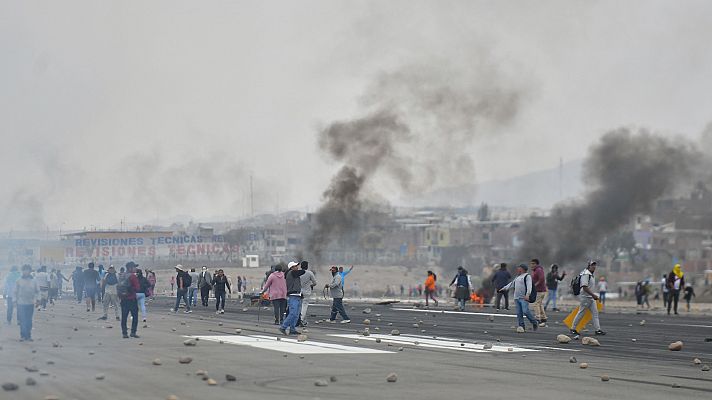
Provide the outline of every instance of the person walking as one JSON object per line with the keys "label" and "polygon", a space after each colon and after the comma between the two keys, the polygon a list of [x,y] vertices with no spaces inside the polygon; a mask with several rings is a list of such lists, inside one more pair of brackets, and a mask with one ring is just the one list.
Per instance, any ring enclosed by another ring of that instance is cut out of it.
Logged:
{"label": "person walking", "polygon": [[200,274],[196,272],[195,268],[191,268],[189,274],[191,280],[191,284],[189,288],[189,292],[188,299],[192,307],[197,306],[198,284]]}
{"label": "person walking", "polygon": [[329,269],[332,275],[332,279],[330,283],[325,285],[325,289],[330,291],[332,299],[332,304],[331,313],[329,321],[331,323],[336,323],[337,314],[341,315],[342,319],[341,323],[346,324],[351,322],[343,305],[343,299],[344,295],[342,278],[339,274],[336,266],[333,266]]}
{"label": "person walking", "polygon": [[530,262],[530,267],[532,271],[531,276],[534,283],[534,287],[537,292],[536,300],[533,304],[535,318],[539,321],[539,326],[545,326],[547,321],[547,316],[543,306],[543,301],[547,294],[546,279],[545,273],[538,259],[532,259]]}
{"label": "person walking", "polygon": [[559,276],[558,271],[559,266],[556,264],[552,264],[550,268],[550,272],[546,275],[546,284],[548,292],[546,302],[544,305],[544,310],[546,310],[550,302],[552,303],[552,311],[559,311],[557,307],[558,293],[558,286],[559,282],[563,280],[566,275],[565,271]]}
{"label": "person walking", "polygon": [[309,265],[308,261],[300,261],[301,269],[306,272],[300,277],[301,283],[302,295],[303,295],[299,321],[298,320],[297,326],[302,327],[307,327],[307,322],[306,317],[309,304],[309,299],[312,295],[313,289],[317,284],[316,278],[313,272],[308,269]]}
{"label": "person walking", "polygon": [[192,312],[190,303],[188,300],[188,289],[191,283],[190,281],[191,279],[189,274],[185,270],[182,265],[179,264],[175,266],[176,273],[177,273],[173,280],[176,282],[176,297],[175,306],[172,310],[174,313],[178,311],[180,304],[181,299],[183,299],[185,303],[186,310],[183,312],[188,313]]}
{"label": "person walking", "polygon": [[[608,284],[605,278],[606,277],[600,277],[598,285],[599,297],[602,304],[605,310],[606,298],[606,294],[608,290]],[[646,289],[649,285],[646,284]],[[646,302],[647,300],[647,294],[646,296]]]}
{"label": "person walking", "polygon": [[3,289],[3,296],[6,302],[6,320],[8,325],[12,324],[13,314],[16,307],[15,289],[17,281],[21,278],[21,274],[18,270],[17,266],[12,266],[8,274],[5,279]]}
{"label": "person walking", "polygon": [[132,318],[130,338],[140,338],[137,334],[138,320],[139,322],[138,311],[138,306],[136,293],[140,290],[140,285],[134,270],[139,266],[132,261],[126,264],[126,273],[121,277],[117,286],[117,292],[121,301],[121,326],[123,338],[129,338],[127,325],[128,315],[131,314]]}
{"label": "person walking", "polygon": [[69,279],[65,276],[63,274],[61,270],[57,268],[56,274],[57,272],[58,282],[58,293],[57,297],[58,299],[62,299],[63,293],[63,286],[64,282],[69,282]]}
{"label": "person walking", "polygon": [[174,288],[176,283],[176,279],[175,276],[171,276],[170,284],[171,288],[171,295],[175,294],[174,293]]}
{"label": "person walking", "polygon": [[147,269],[148,275],[147,279],[151,285],[150,288],[150,296],[149,296],[151,300],[155,297],[155,289],[157,281],[155,272],[151,270],[150,272]]}
{"label": "person walking", "polygon": [[472,283],[467,271],[461,266],[458,266],[458,271],[456,275],[451,282],[449,286],[455,286],[455,294],[454,296],[458,303],[458,309],[461,311],[465,311],[465,303],[469,300],[470,296],[470,292],[472,288]]}
{"label": "person walking", "polygon": [[104,292],[104,295],[102,303],[103,307],[103,316],[98,318],[105,321],[108,317],[108,307],[113,306],[116,321],[120,321],[119,310],[120,306],[120,302],[117,291],[118,278],[117,273],[113,265],[111,265],[108,269],[100,284]]}
{"label": "person walking", "polygon": [[245,292],[247,292],[248,282],[246,276],[242,276],[243,287],[242,291]]}
{"label": "person walking", "polygon": [[500,289],[498,290],[501,292],[507,291],[512,287],[514,290],[513,297],[517,312],[517,318],[518,326],[525,330],[526,328],[524,318],[525,317],[529,320],[532,325],[532,329],[535,331],[538,329],[539,323],[529,308],[529,299],[532,290],[536,290],[531,277],[528,273],[528,269],[527,265],[522,263],[516,269],[517,275],[515,279]]}
{"label": "person walking", "polygon": [[260,294],[261,295],[267,293],[269,298],[273,305],[275,321],[274,322],[275,325],[280,325],[284,320],[287,304],[287,287],[284,273],[282,271],[282,265],[277,265],[267,278]]}
{"label": "person walking", "polygon": [[663,308],[665,309],[669,300],[669,290],[667,284],[667,274],[663,274],[662,276],[661,283],[661,289],[663,300]]}
{"label": "person walking", "polygon": [[595,331],[595,335],[605,335],[606,333],[601,329],[597,304],[599,297],[594,292],[593,286],[595,285],[594,275],[597,265],[597,261],[590,261],[587,266],[579,275],[580,294],[579,295],[579,310],[575,317],[572,325],[571,332],[577,340],[580,335],[576,328],[581,320],[584,316],[587,309],[590,310]]}
{"label": "person walking", "polygon": [[38,284],[31,274],[32,271],[30,265],[23,265],[21,277],[16,281],[14,297],[17,305],[17,310],[18,320],[20,324],[20,341],[33,341],[31,336],[32,326],[32,322],[35,304],[40,291]]}
{"label": "person walking", "polygon": [[91,261],[83,272],[84,281],[85,303],[86,301],[87,312],[89,312],[91,307],[91,312],[95,311],[96,298],[97,290],[97,283],[99,280],[99,276],[98,272],[94,269],[96,265]]}
{"label": "person walking", "polygon": [[681,264],[676,264],[671,272],[668,274],[667,285],[669,291],[669,295],[667,309],[667,314],[670,315],[671,308],[675,309],[673,314],[678,315],[678,305],[680,293],[685,287],[684,273],[681,269]]}
{"label": "person walking", "polygon": [[690,283],[685,284],[684,294],[684,298],[686,302],[686,308],[687,312],[690,312],[690,304],[692,297],[696,297],[696,295],[694,291],[694,289]]}
{"label": "person walking", "polygon": [[279,331],[283,334],[300,334],[296,329],[297,321],[300,315],[301,309],[302,294],[301,287],[301,276],[305,274],[305,270],[299,268],[300,264],[295,262],[290,262],[288,265],[288,270],[285,276],[287,291],[288,306],[287,316],[280,326]]}
{"label": "person walking", "polygon": [[77,304],[81,304],[83,296],[84,288],[84,281],[83,272],[81,266],[77,266],[72,274],[72,278],[73,286],[74,293],[77,300]]}
{"label": "person walking", "polygon": [[424,283],[425,291],[425,299],[426,307],[430,306],[429,305],[429,299],[432,299],[436,307],[438,306],[438,301],[435,297],[436,289],[436,284],[437,276],[431,270],[427,271],[427,275],[426,279]]}
{"label": "person walking", "polygon": [[507,263],[501,263],[495,265],[496,272],[492,275],[491,281],[494,286],[496,291],[495,306],[496,310],[500,310],[501,303],[501,299],[504,298],[504,309],[509,310],[509,290],[499,291],[504,287],[511,281],[511,275],[507,269]]}
{"label": "person walking", "polygon": [[101,281],[104,277],[106,273],[104,266],[100,264],[97,268],[98,277],[97,282],[97,299],[99,303],[103,303],[103,297],[104,293],[103,289],[100,284]]}
{"label": "person walking", "polygon": [[35,274],[34,280],[39,287],[40,292],[40,296],[39,303],[37,309],[40,310],[46,310],[46,308],[49,296],[49,290],[50,278],[46,266],[41,266]]}
{"label": "person walking", "polygon": [[58,278],[56,269],[52,269],[49,274],[49,285],[48,300],[51,305],[54,305],[56,300],[58,296],[58,290],[60,278]]}
{"label": "person walking", "polygon": [[207,266],[203,266],[198,281],[198,287],[200,291],[201,295],[201,302],[204,307],[208,306],[210,291],[212,288],[211,284],[212,280],[212,276],[208,270]]}
{"label": "person walking", "polygon": [[231,286],[223,270],[219,269],[213,279],[212,285],[214,289],[214,292],[216,300],[216,314],[224,314],[224,310],[225,304],[226,293],[231,293]]}
{"label": "person walking", "polygon": [[150,283],[144,275],[142,270],[136,268],[136,275],[139,282],[139,289],[136,294],[138,306],[140,311],[143,323],[147,321],[147,314],[146,301],[147,297],[150,292]]}
{"label": "person walking", "polygon": [[237,288],[238,294],[241,294],[242,292],[242,277],[238,275],[237,278]]}

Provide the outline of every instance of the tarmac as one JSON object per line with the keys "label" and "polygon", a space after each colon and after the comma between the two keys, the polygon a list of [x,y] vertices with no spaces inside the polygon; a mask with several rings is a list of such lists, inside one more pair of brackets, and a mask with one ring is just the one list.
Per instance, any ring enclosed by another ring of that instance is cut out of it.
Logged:
{"label": "tarmac", "polygon": [[[638,314],[632,309],[611,310],[601,315],[601,325],[608,335],[598,337],[600,347],[586,346],[575,340],[561,345],[556,335],[568,333],[562,322],[567,312],[549,313],[549,325],[534,332],[516,333],[514,311],[495,312],[470,306],[465,313],[453,311],[452,304],[426,309],[405,303],[385,304],[346,302],[352,324],[316,323],[328,318],[330,301],[319,298],[309,309],[309,326],[302,331],[306,337],[282,336],[273,323],[272,310],[230,299],[225,314],[216,315],[213,302],[206,309],[199,304],[191,314],[168,312],[174,299],[158,298],[149,303],[148,323],[139,323],[139,339],[122,339],[118,320],[98,321],[101,311],[86,312],[84,305],[66,298],[45,311],[36,311],[32,343],[20,343],[18,326],[1,324],[0,333],[0,383],[15,383],[17,390],[0,390],[0,399],[170,399],[223,399],[228,398],[273,399],[438,399],[442,398],[535,399],[589,398],[602,399],[639,399],[708,398],[712,392],[712,371],[701,371],[704,365],[712,366],[712,318],[703,314],[671,316],[655,311]],[[668,344],[679,340],[684,343],[682,351],[669,351]],[[397,382],[387,382],[388,374],[397,374]],[[191,357],[190,364],[179,363],[180,357]],[[186,339],[196,346],[185,346]]]}

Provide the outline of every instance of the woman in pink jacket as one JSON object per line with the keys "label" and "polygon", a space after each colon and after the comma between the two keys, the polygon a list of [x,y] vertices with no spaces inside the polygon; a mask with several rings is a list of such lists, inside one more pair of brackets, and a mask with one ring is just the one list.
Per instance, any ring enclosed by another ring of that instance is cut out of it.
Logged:
{"label": "woman in pink jacket", "polygon": [[261,293],[267,292],[273,305],[275,320],[274,324],[278,325],[282,323],[286,312],[287,302],[287,289],[285,277],[282,271],[282,265],[277,265],[273,273],[271,273],[265,283]]}

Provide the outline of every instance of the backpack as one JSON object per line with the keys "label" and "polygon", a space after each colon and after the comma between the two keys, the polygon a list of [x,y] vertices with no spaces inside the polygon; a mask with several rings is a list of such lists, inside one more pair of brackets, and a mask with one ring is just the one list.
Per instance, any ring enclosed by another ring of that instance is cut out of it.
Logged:
{"label": "backpack", "polygon": [[574,278],[572,279],[570,284],[571,288],[572,294],[576,296],[580,295],[581,289],[581,274],[579,274]]}
{"label": "backpack", "polygon": [[[533,288],[532,289],[529,296],[527,300],[529,303],[533,303],[536,302],[537,295],[537,291]],[[527,275],[524,280],[525,282],[525,292],[526,294],[527,286],[527,279],[528,277],[531,282],[531,276]]]}
{"label": "backpack", "polygon": [[185,273],[184,273],[182,277],[183,279],[183,283],[185,288],[189,288],[191,286],[192,282],[192,276],[189,275],[191,274]]}
{"label": "backpack", "polygon": [[120,299],[126,299],[132,292],[133,294],[133,289],[131,285],[129,280],[130,274],[126,273],[126,274],[122,275],[118,281],[117,288],[117,294]]}

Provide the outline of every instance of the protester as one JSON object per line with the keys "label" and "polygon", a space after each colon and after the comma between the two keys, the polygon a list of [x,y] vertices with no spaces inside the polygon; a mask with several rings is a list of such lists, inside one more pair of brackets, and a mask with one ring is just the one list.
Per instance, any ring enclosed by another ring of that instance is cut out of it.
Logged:
{"label": "protester", "polygon": [[287,303],[287,287],[284,273],[282,271],[282,266],[278,264],[270,274],[269,274],[260,294],[267,293],[273,306],[275,319],[274,324],[279,326],[284,320]]}
{"label": "protester", "polygon": [[651,285],[649,280],[647,279],[643,282],[641,292],[641,308],[643,304],[644,305],[649,309],[650,309],[649,297],[652,291],[652,285]]}
{"label": "protester", "polygon": [[99,275],[95,269],[95,265],[93,262],[89,262],[87,269],[83,270],[85,299],[88,313],[91,305],[91,312],[95,311],[95,307],[97,290],[97,283],[99,279]]}
{"label": "protester", "polygon": [[543,301],[547,294],[546,278],[545,273],[538,259],[532,259],[530,262],[530,267],[532,270],[531,277],[534,283],[534,286],[537,292],[536,300],[533,304],[534,314],[538,321],[540,326],[545,326],[547,320],[547,316],[543,306]]}
{"label": "protester", "polygon": [[454,297],[458,302],[458,308],[460,311],[464,311],[466,302],[470,299],[470,291],[473,286],[467,271],[461,266],[459,266],[458,271],[456,275],[451,282],[450,285],[451,286],[455,285],[455,293]]}
{"label": "protester", "polygon": [[300,277],[301,283],[301,287],[303,296],[301,308],[300,313],[300,317],[297,326],[303,327],[307,327],[307,321],[306,319],[309,302],[309,298],[310,298],[313,292],[313,288],[317,285],[316,277],[312,271],[308,270],[309,266],[308,261],[302,261],[300,264],[302,270],[306,272]]}
{"label": "protester", "polygon": [[97,272],[98,273],[97,286],[98,286],[97,293],[97,298],[99,303],[103,303],[103,298],[104,292],[100,284],[101,281],[104,277],[106,273],[103,265],[99,264]]}
{"label": "protester", "polygon": [[57,269],[56,272],[58,284],[58,290],[57,297],[58,299],[62,299],[63,291],[63,283],[65,282],[69,282],[68,278],[64,276],[60,269]]}
{"label": "protester", "polygon": [[238,275],[237,278],[237,291],[238,293],[242,293],[242,277]]}
{"label": "protester", "polygon": [[531,277],[527,272],[528,268],[526,264],[521,264],[516,268],[517,275],[515,279],[500,289],[498,291],[503,292],[507,291],[512,287],[514,290],[513,296],[517,312],[517,320],[518,324],[522,329],[526,329],[524,319],[525,315],[530,322],[534,331],[538,329],[539,323],[529,308],[529,298],[532,290],[536,290]]}
{"label": "protester", "polygon": [[643,307],[643,296],[644,292],[643,283],[642,281],[638,281],[634,289],[634,294],[636,298],[637,307],[642,309]]}
{"label": "protester", "polygon": [[294,262],[290,262],[288,265],[288,270],[285,276],[287,288],[288,307],[287,316],[280,326],[279,331],[283,334],[300,334],[296,329],[297,321],[300,315],[301,309],[302,292],[301,289],[301,276],[305,274],[306,271],[298,268],[301,264]]}
{"label": "protester", "polygon": [[563,280],[566,275],[565,271],[559,276],[558,271],[559,266],[556,264],[552,264],[550,268],[550,272],[546,275],[547,297],[546,302],[544,305],[544,310],[546,310],[550,302],[552,303],[552,311],[560,311],[557,307],[558,293],[558,286],[559,282]]}
{"label": "protester", "polygon": [[227,277],[222,269],[218,269],[217,274],[213,277],[212,286],[213,286],[216,300],[216,314],[224,314],[224,309],[225,303],[226,293],[231,293],[232,289]]}
{"label": "protester", "polygon": [[[427,275],[426,279],[424,283],[425,291],[425,299],[426,307],[429,306],[429,299],[432,299],[436,307],[438,306],[438,301],[435,297],[437,276],[431,271],[427,271]],[[402,289],[402,284],[401,287]]]}
{"label": "protester", "polygon": [[50,278],[46,266],[41,266],[36,273],[34,279],[38,286],[40,291],[40,296],[39,303],[37,309],[40,310],[46,310],[49,294],[49,290]]}
{"label": "protester", "polygon": [[49,283],[48,300],[50,304],[54,305],[56,300],[58,296],[58,290],[60,278],[58,278],[56,269],[52,269],[49,275]]}
{"label": "protester", "polygon": [[694,290],[694,289],[690,283],[687,283],[684,290],[685,294],[684,293],[684,298],[686,302],[686,306],[687,312],[690,312],[690,304],[692,297],[696,297]]}
{"label": "protester", "polygon": [[129,312],[132,317],[131,332],[130,337],[139,338],[137,334],[138,320],[138,306],[136,294],[140,289],[139,282],[134,270],[139,266],[132,261],[126,264],[126,273],[121,277],[117,286],[117,292],[121,301],[121,320],[122,338],[129,338],[127,324]]}
{"label": "protester", "polygon": [[681,269],[681,264],[676,264],[670,274],[668,274],[667,285],[669,292],[668,304],[667,309],[667,314],[670,315],[671,308],[674,308],[674,314],[678,316],[678,304],[681,290],[683,290],[685,286],[684,273]]}
{"label": "protester", "polygon": [[334,324],[336,321],[337,313],[341,315],[342,319],[341,323],[344,324],[351,322],[344,308],[343,303],[344,292],[343,289],[343,281],[341,275],[339,274],[336,266],[332,266],[330,270],[333,278],[329,284],[325,285],[325,289],[330,291],[332,299],[332,307],[329,322]]}
{"label": "protester", "polygon": [[212,288],[211,281],[212,283],[212,276],[208,270],[207,271],[207,266],[203,266],[198,281],[198,288],[200,289],[202,306],[206,307],[208,306],[210,291]]}
{"label": "protester", "polygon": [[98,319],[105,320],[108,318],[108,308],[113,305],[115,318],[118,322],[120,320],[119,313],[120,302],[118,297],[117,286],[119,279],[113,264],[108,269],[100,284],[104,292],[104,295],[102,303],[103,307],[103,316]]}
{"label": "protester", "polygon": [[4,282],[3,296],[6,302],[6,309],[7,307],[6,318],[8,325],[12,323],[13,313],[16,306],[15,290],[16,284],[18,280],[21,276],[21,274],[18,270],[17,266],[12,266]]}
{"label": "protester", "polygon": [[669,300],[669,290],[667,284],[667,274],[663,274],[662,276],[661,283],[661,289],[663,300],[663,308],[666,308]]}
{"label": "protester", "polygon": [[15,285],[14,298],[16,302],[18,319],[20,326],[20,341],[33,341],[31,336],[32,326],[32,322],[35,304],[40,291],[38,284],[31,274],[31,267],[23,264],[21,277],[16,281]]}
{"label": "protester", "polygon": [[84,288],[84,280],[82,268],[79,266],[77,266],[72,274],[73,288],[76,299],[78,304],[81,304],[83,296]]}
{"label": "protester", "polygon": [[191,280],[191,284],[188,290],[189,290],[188,296],[188,300],[192,307],[197,306],[197,299],[198,287],[199,275],[201,275],[196,272],[195,268],[191,268],[189,274]]}
{"label": "protester", "polygon": [[496,272],[492,275],[491,281],[496,291],[495,308],[499,311],[500,309],[502,296],[504,299],[504,309],[509,311],[509,294],[508,290],[499,291],[504,287],[511,281],[511,275],[507,269],[507,263],[501,263],[495,265]]}
{"label": "protester", "polygon": [[139,282],[139,289],[136,294],[138,306],[140,310],[143,322],[147,322],[147,318],[146,299],[149,292],[150,294],[150,283],[144,275],[142,270],[136,268],[136,276]]}
{"label": "protester", "polygon": [[605,309],[606,299],[606,295],[608,288],[608,284],[605,278],[606,277],[600,277],[598,285],[599,297],[601,302]]}
{"label": "protester", "polygon": [[155,295],[155,289],[157,281],[155,272],[154,271],[150,271],[147,278],[151,286],[150,287],[150,299],[153,299]]}
{"label": "protester", "polygon": [[242,276],[243,288],[242,292],[247,292],[247,288],[248,284],[247,278],[244,276]]}
{"label": "protester", "polygon": [[594,275],[597,265],[597,261],[590,261],[587,266],[579,275],[580,294],[579,295],[579,310],[575,317],[572,325],[571,332],[578,339],[579,333],[576,328],[583,317],[587,309],[590,310],[595,331],[595,335],[605,335],[606,333],[601,330],[598,311],[597,302],[599,298],[593,291],[593,287],[595,283]]}
{"label": "protester", "polygon": [[175,266],[176,273],[177,273],[173,280],[176,282],[176,297],[175,306],[172,310],[173,312],[177,312],[179,308],[181,299],[183,299],[185,303],[186,308],[185,313],[191,313],[191,307],[190,303],[188,299],[188,289],[191,283],[191,279],[190,275],[186,272],[182,265],[179,264]]}
{"label": "protester", "polygon": [[171,295],[175,294],[174,293],[174,289],[176,282],[176,278],[173,276],[172,276],[170,281],[171,291]]}
{"label": "protester", "polygon": [[352,264],[348,270],[349,271],[344,271],[344,269],[343,267],[339,267],[339,273],[342,283],[342,290],[346,290],[344,288],[346,287],[345,282],[345,277],[353,271],[354,267]]}

